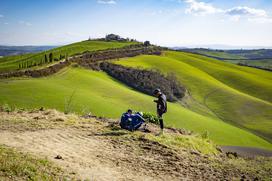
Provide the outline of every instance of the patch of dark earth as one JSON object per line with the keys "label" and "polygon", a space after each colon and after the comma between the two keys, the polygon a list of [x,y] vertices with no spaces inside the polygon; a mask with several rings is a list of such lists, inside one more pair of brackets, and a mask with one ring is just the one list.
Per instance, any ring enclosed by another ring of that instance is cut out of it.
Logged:
{"label": "patch of dark earth", "polygon": [[268,157],[272,157],[272,152],[271,150],[267,150],[253,147],[249,147],[233,146],[221,146],[222,151],[227,154],[233,154],[238,156],[252,158],[258,156]]}

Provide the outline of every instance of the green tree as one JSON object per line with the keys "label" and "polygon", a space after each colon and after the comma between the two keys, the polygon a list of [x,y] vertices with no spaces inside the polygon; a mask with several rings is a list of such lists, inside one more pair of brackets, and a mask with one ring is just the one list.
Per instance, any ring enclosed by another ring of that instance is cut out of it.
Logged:
{"label": "green tree", "polygon": [[150,44],[151,46],[150,41],[145,41],[144,44],[144,46],[150,46]]}
{"label": "green tree", "polygon": [[49,60],[52,64],[53,60],[53,55],[52,51],[49,55]]}
{"label": "green tree", "polygon": [[45,63],[48,63],[48,59],[46,53],[44,57]]}

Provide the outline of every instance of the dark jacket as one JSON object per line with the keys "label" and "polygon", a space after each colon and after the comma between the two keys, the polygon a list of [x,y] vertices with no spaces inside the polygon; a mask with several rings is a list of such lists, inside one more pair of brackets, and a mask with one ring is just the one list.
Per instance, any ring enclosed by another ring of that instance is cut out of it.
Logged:
{"label": "dark jacket", "polygon": [[130,120],[128,119],[132,116],[127,113],[123,113],[122,117],[121,118],[120,124],[121,128],[126,129],[129,127],[130,127],[131,123],[131,118]]}
{"label": "dark jacket", "polygon": [[137,130],[145,121],[142,117],[141,115],[137,114],[131,114],[131,115],[127,113],[124,113],[121,118],[120,124],[121,128],[126,129],[132,131]]}
{"label": "dark jacket", "polygon": [[165,95],[164,94],[160,94],[158,98],[159,99],[154,101],[157,103],[157,112],[160,114],[166,113],[167,111],[167,100]]}

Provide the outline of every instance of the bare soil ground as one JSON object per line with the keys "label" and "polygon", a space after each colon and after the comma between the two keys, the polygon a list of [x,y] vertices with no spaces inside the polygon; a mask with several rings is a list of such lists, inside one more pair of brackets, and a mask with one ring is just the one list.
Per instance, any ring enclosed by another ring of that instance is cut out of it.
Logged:
{"label": "bare soil ground", "polygon": [[[228,158],[222,154],[217,156],[209,156],[191,152],[182,147],[180,150],[174,150],[166,146],[145,138],[145,133],[132,133],[120,130],[119,129],[115,120],[109,120],[90,118],[80,118],[74,115],[66,115],[53,110],[27,112],[23,111],[9,113],[0,111],[0,144],[17,149],[21,151],[38,157],[45,158],[53,162],[74,178],[81,180],[185,180],[217,180],[262,179],[262,172],[247,172],[239,168],[227,163]],[[152,133],[157,131],[156,126],[149,125],[149,129]],[[165,131],[179,134],[183,134],[175,129],[169,129]],[[272,174],[272,170],[265,170],[264,175]]]}

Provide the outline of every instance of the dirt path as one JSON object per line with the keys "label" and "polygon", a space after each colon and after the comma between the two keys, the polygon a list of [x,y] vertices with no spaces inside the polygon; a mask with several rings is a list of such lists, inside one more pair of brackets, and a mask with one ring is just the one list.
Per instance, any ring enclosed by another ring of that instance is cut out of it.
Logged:
{"label": "dirt path", "polygon": [[[11,114],[2,115],[4,119],[0,125],[0,144],[15,148],[21,151],[45,158],[54,162],[69,173],[81,179],[98,180],[156,180],[160,178],[175,180],[171,173],[166,173],[165,171],[154,173],[152,169],[148,171],[148,165],[151,165],[160,155],[151,156],[152,153],[146,153],[141,156],[135,153],[137,150],[131,146],[130,142],[126,143],[126,141],[113,138],[119,135],[105,134],[102,130],[109,123],[103,123],[93,120],[89,122],[80,123],[76,126],[63,126],[64,115],[53,115],[57,112],[41,115],[40,113],[22,114],[19,121],[17,119],[18,117]],[[141,160],[146,163],[146,167],[138,167]],[[145,147],[148,152],[152,149],[152,145]],[[57,154],[61,156],[61,159],[56,159]],[[163,162],[166,160],[162,159],[158,162]],[[138,171],[147,169],[146,172]],[[150,157],[146,157],[146,154],[150,154]],[[17,120],[12,123],[11,120]]]}
{"label": "dirt path", "polygon": [[[190,164],[190,160],[188,159],[181,160],[181,157],[172,152],[166,148],[161,148],[161,145],[147,141],[143,143],[137,142],[135,147],[126,142],[131,140],[116,140],[108,137],[107,135],[90,133],[86,131],[73,128],[67,129],[56,129],[33,131],[19,132],[21,133],[7,131],[1,132],[0,144],[2,144],[22,150],[25,152],[44,157],[56,163],[71,174],[74,174],[81,179],[98,180],[173,180],[180,180],[180,178],[201,178],[200,175],[204,174],[204,165],[198,165],[202,168],[193,168],[193,163]],[[55,159],[56,155],[60,155],[63,159]],[[197,174],[197,169],[200,172]],[[186,170],[188,166],[188,172]]]}
{"label": "dirt path", "polygon": [[[44,130],[32,132],[14,133],[6,131],[1,133],[0,143],[37,155],[41,155],[46,157],[50,160],[55,162],[63,168],[67,170],[72,171],[71,174],[76,173],[81,179],[100,180],[124,180],[140,178],[141,180],[146,179],[152,179],[127,170],[127,168],[118,168],[118,166],[114,165],[109,161],[102,159],[105,158],[115,158],[114,154],[121,154],[113,151],[110,144],[105,140],[94,137],[88,136],[88,134],[72,129],[60,129],[52,130]],[[60,155],[63,159],[55,159],[56,155]]]}
{"label": "dirt path", "polygon": [[[31,113],[1,113],[0,126],[0,144],[15,148],[26,153],[29,153],[38,157],[45,158],[55,163],[72,177],[78,178],[82,180],[163,180],[239,180],[241,177],[246,178],[252,178],[255,176],[250,174],[246,175],[237,169],[229,167],[219,167],[215,166],[216,163],[220,165],[219,157],[215,162],[206,156],[193,153],[187,150],[182,150],[176,151],[158,143],[140,136],[140,137],[125,131],[119,130],[114,122],[91,119],[82,119],[72,116],[67,116],[62,113],[41,111]],[[59,155],[59,159],[55,158]],[[168,131],[174,131],[169,129]]]}

